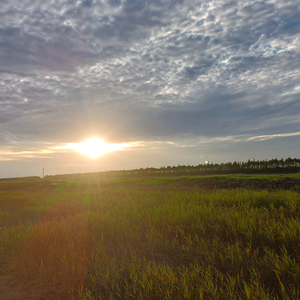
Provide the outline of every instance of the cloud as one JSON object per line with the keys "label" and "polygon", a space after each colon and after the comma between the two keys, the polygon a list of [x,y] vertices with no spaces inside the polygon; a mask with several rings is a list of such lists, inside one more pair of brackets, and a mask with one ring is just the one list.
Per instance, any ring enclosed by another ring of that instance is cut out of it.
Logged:
{"label": "cloud", "polygon": [[300,132],[295,132],[291,133],[287,133],[279,134],[267,135],[257,136],[248,138],[247,141],[258,140],[258,141],[262,141],[266,140],[280,137],[284,137],[299,136],[300,134]]}
{"label": "cloud", "polygon": [[0,141],[3,146],[10,146],[16,143],[75,143],[96,135],[114,143],[165,141],[177,142],[188,138],[213,140],[236,136],[275,136],[279,134],[298,132],[299,119],[300,9],[297,1],[272,0],[268,1],[238,1],[216,0],[205,2],[191,0],[181,1],[158,0],[142,1],[123,0],[43,1],[12,1],[2,1],[0,8]]}

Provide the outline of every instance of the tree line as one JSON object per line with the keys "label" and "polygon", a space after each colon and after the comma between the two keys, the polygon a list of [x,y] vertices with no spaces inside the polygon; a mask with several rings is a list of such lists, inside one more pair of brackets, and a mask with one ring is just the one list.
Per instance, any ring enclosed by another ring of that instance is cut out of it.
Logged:
{"label": "tree line", "polygon": [[242,162],[238,161],[223,163],[213,163],[208,162],[194,166],[192,165],[185,165],[171,166],[156,168],[142,168],[134,170],[126,171],[122,171],[127,175],[142,175],[147,176],[156,175],[204,175],[217,174],[240,173],[247,173],[251,174],[256,173],[291,173],[300,171],[300,159],[294,158],[290,158],[285,159],[281,158],[282,159],[260,160],[250,159],[246,162]]}
{"label": "tree line", "polygon": [[90,173],[55,175],[46,176],[45,179],[57,180],[72,179],[105,177],[112,178],[110,177],[116,178],[143,177],[172,176],[195,175],[231,174],[236,174],[279,173],[296,173],[300,171],[300,159],[287,157],[286,159],[280,158],[282,159],[258,160],[249,160],[245,162],[238,161],[223,163],[206,162],[198,165],[188,165],[166,166],[158,168],[152,167],[143,168],[128,170],[121,170],[109,171]]}

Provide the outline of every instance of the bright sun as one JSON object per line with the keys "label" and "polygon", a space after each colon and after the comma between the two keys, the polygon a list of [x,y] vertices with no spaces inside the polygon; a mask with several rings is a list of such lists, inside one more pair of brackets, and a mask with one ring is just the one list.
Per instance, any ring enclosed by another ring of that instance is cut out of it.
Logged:
{"label": "bright sun", "polygon": [[77,143],[70,143],[64,148],[69,149],[73,149],[78,152],[88,156],[91,158],[96,158],[104,154],[104,153],[111,152],[124,149],[124,148],[128,147],[128,144],[110,144],[106,143],[100,139],[96,138],[91,138],[83,142]]}

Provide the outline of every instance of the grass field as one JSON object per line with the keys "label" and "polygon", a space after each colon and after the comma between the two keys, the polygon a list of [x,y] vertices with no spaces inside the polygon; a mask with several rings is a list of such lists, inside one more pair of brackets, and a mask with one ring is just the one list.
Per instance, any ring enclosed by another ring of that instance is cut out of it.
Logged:
{"label": "grass field", "polygon": [[[265,175],[250,175],[244,174],[246,175],[240,175],[231,174],[227,175],[223,175],[203,176],[193,176],[169,177],[170,178],[160,177],[154,178],[148,182],[151,184],[166,184],[172,182],[174,182],[180,180],[193,180],[206,179],[210,177],[213,178],[221,179],[231,181],[252,181],[256,180],[259,181],[263,181],[278,180],[278,179],[286,177],[288,175],[283,174]],[[289,174],[288,177],[293,178],[300,179],[300,174],[298,173],[296,174]]]}
{"label": "grass field", "polygon": [[[201,191],[169,189],[168,185],[178,179],[163,179],[82,181],[61,182],[56,185],[46,182],[0,184],[0,288],[0,299],[110,299],[300,299],[300,194],[294,191],[279,191],[273,192],[242,189],[230,190]],[[230,176],[224,178],[228,180],[244,180],[242,176]]]}

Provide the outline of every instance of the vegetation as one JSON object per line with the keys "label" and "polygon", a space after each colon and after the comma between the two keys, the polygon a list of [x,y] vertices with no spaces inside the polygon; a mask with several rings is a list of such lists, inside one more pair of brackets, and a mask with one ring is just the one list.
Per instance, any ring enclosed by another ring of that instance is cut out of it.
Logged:
{"label": "vegetation", "polygon": [[300,159],[294,158],[294,159],[290,158],[277,160],[277,158],[269,160],[249,160],[246,162],[230,162],[218,164],[219,163],[208,162],[194,166],[188,165],[169,166],[165,167],[157,168],[152,167],[129,170],[109,171],[92,173],[78,174],[52,175],[46,176],[46,179],[53,180],[69,180],[73,179],[78,180],[85,178],[91,180],[103,178],[122,178],[145,177],[158,177],[183,176],[190,175],[194,176],[199,175],[230,174],[267,174],[278,173],[283,174],[292,173],[296,173],[300,171]]}
{"label": "vegetation", "polygon": [[206,192],[187,191],[170,189],[167,182],[149,180],[82,181],[62,182],[56,186],[48,182],[35,182],[20,184],[0,184],[0,268],[3,277],[10,277],[10,290],[23,285],[34,291],[37,299],[300,299],[300,221],[300,194],[292,191],[282,191],[272,192],[241,189]]}
{"label": "vegetation", "polygon": [[21,177],[5,178],[0,178],[0,182],[13,182],[20,181],[18,182],[23,181],[21,182],[26,181],[41,181],[42,179],[41,177],[37,176],[29,176],[27,177]]}
{"label": "vegetation", "polygon": [[[238,174],[240,175],[213,175],[212,177],[214,178],[226,180],[231,181],[265,181],[278,180],[278,179],[286,177],[286,175],[285,174],[275,175],[242,175]],[[171,178],[165,177],[159,177],[148,180],[148,183],[156,185],[165,184],[169,184],[167,183],[174,182],[184,180],[194,181],[207,178],[207,176],[183,176],[179,177],[175,177]],[[300,173],[298,174],[293,174],[287,175],[290,177],[288,178],[293,178],[300,179]]]}

